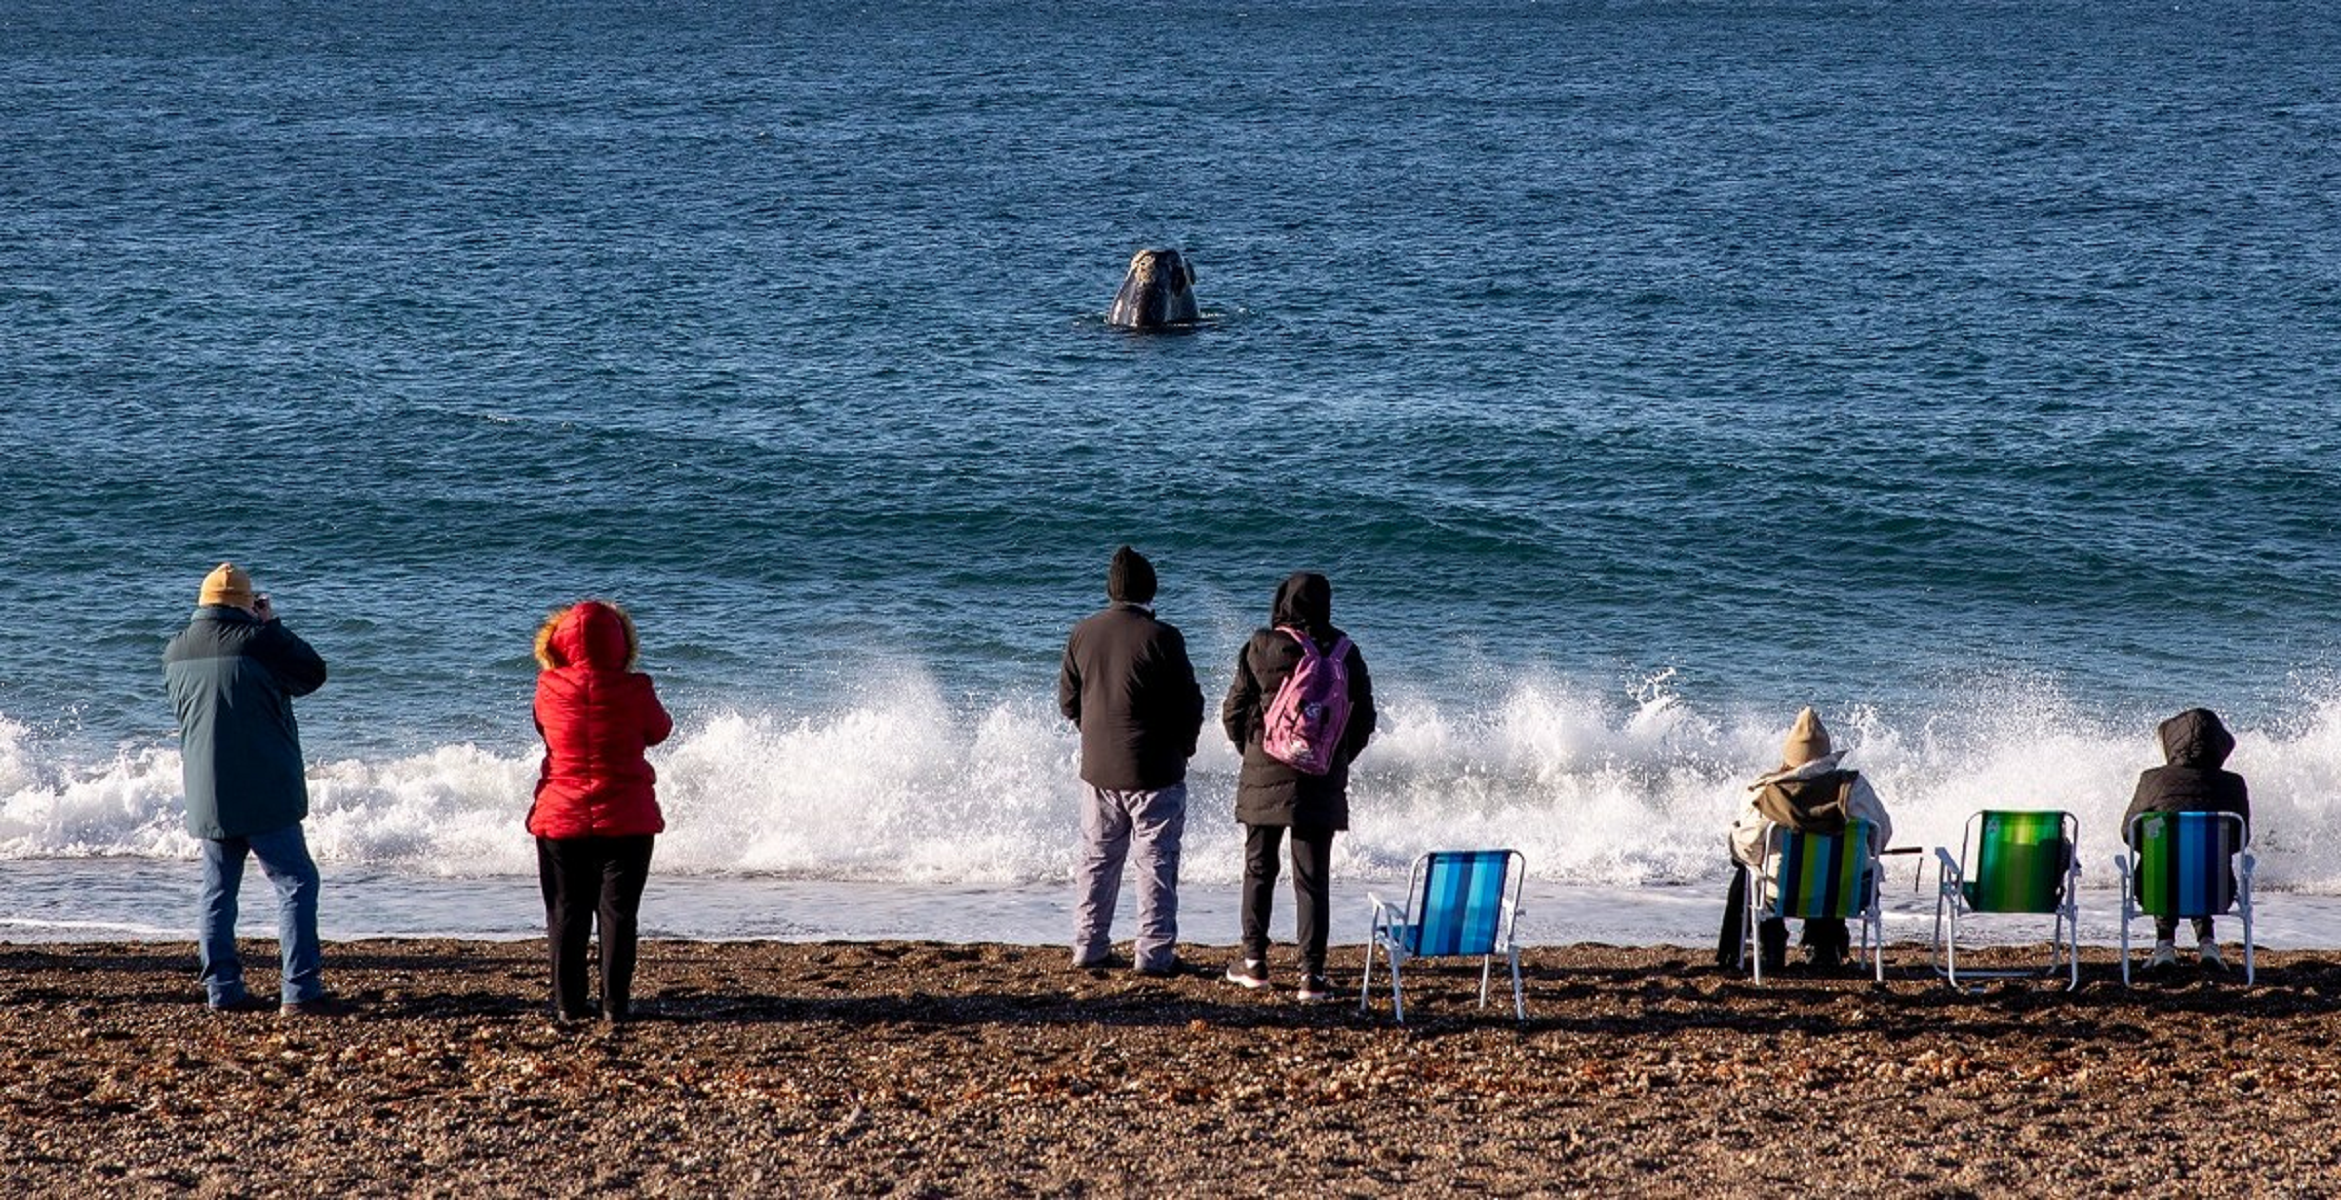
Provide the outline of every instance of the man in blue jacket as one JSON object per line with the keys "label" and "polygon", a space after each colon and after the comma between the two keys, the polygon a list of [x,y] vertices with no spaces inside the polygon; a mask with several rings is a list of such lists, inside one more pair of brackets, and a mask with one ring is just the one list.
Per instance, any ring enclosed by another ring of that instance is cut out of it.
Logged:
{"label": "man in blue jacket", "polygon": [[307,849],[301,824],[308,811],[304,765],[290,699],[316,691],[326,681],[326,665],[316,651],[278,622],[268,596],[256,594],[246,571],[224,562],[205,578],[189,626],[170,641],[164,655],[164,676],[180,723],[187,831],[198,840],[203,856],[199,950],[208,1004],[214,1011],[251,1011],[268,1007],[246,991],[235,941],[238,893],[247,854],[256,858],[278,892],[282,1011],[290,1016],[339,1012],[322,988],[317,920],[318,871]]}

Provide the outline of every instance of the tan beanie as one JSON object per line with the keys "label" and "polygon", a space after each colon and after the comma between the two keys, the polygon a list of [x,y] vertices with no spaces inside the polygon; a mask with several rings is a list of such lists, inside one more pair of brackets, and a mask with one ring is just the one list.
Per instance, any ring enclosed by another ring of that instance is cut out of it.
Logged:
{"label": "tan beanie", "polygon": [[1807,706],[1800,711],[1786,737],[1783,747],[1783,765],[1793,769],[1829,755],[1832,749],[1829,735],[1814,710]]}
{"label": "tan beanie", "polygon": [[254,593],[251,579],[247,572],[233,564],[223,562],[205,577],[199,593],[199,605],[207,606],[222,605],[249,609],[254,601]]}

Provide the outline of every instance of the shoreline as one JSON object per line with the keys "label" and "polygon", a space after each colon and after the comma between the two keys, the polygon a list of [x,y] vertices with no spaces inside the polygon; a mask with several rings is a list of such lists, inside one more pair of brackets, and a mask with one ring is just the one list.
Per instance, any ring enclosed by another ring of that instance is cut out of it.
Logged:
{"label": "shoreline", "polygon": [[[1489,1192],[1696,1195],[1805,1189],[1819,1181],[1896,1195],[2128,1191],[2332,1196],[2341,1162],[2341,955],[2265,951],[2256,987],[2184,975],[2124,990],[2107,951],[2084,948],[2084,986],[2071,994],[2022,980],[1961,997],[1912,962],[1891,963],[1885,989],[1857,976],[1786,976],[1760,987],[1714,969],[1704,948],[1553,945],[1523,954],[1530,1021],[1516,1025],[1501,994],[1478,1010],[1476,965],[1409,969],[1409,1024],[1356,1013],[1359,950],[1337,948],[1331,964],[1342,1001],[1305,1007],[1291,1000],[1288,947],[1273,960],[1277,990],[1250,994],[1202,973],[1164,980],[1068,968],[1061,949],[990,943],[645,941],[636,986],[639,1022],[559,1028],[545,1018],[543,943],[380,938],[327,944],[326,983],[360,1010],[340,1020],[206,1012],[186,943],[0,944],[0,1169],[33,1192],[64,1195],[221,1193],[1047,1195]],[[246,965],[256,991],[274,985],[272,945],[252,943]],[[1187,943],[1181,954],[1215,972],[1225,951]],[[1974,956],[2000,964],[2041,948],[2001,946]],[[1844,1151],[1817,1165],[1815,1138],[1835,1137]]]}
{"label": "shoreline", "polygon": [[[643,905],[643,935],[670,940],[881,941],[1057,945],[1070,931],[1071,883],[925,884],[662,873],[654,868]],[[15,903],[0,919],[0,942],[191,941],[199,870],[191,862],[106,860],[16,860],[6,870]],[[524,941],[544,936],[543,900],[534,876],[419,876],[386,871],[352,871],[327,876],[320,908],[321,931],[329,941],[380,938]],[[1712,946],[1724,907],[1723,882],[1602,886],[1545,881],[1532,875],[1525,886],[1519,934],[1525,945]],[[2257,889],[2256,939],[2263,948],[2341,951],[2341,896]],[[1914,887],[1907,871],[1893,875],[1884,902],[1889,964],[1927,954],[1935,902],[1932,887]],[[1184,881],[1180,889],[1180,930],[1190,942],[1233,944],[1240,930],[1239,889],[1232,883]],[[1365,933],[1370,891],[1395,899],[1407,888],[1404,878],[1336,877],[1332,885],[1333,943],[1357,946]],[[2079,896],[2083,946],[2114,946],[2119,940],[2118,891],[2086,886]],[[1986,944],[2043,938],[2048,922],[2011,918],[1975,922],[1969,932]],[[269,932],[271,898],[262,883],[248,880],[244,931]],[[1290,940],[1293,907],[1280,896],[1271,927],[1275,938]],[[2240,944],[2241,922],[2231,915],[2218,922],[2223,942]],[[1134,895],[1125,887],[1117,918],[1126,933],[1135,910]],[[2143,919],[2132,926],[2133,939],[2151,934]]]}

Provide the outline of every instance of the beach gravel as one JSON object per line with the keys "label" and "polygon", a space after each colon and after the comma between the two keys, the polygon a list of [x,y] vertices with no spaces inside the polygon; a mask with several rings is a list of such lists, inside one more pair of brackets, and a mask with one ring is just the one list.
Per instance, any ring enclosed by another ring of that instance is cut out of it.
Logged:
{"label": "beach gravel", "polygon": [[[1758,987],[1689,950],[1576,945],[1527,954],[1529,1023],[1476,1005],[1478,971],[1433,965],[1410,973],[1408,1025],[1391,1022],[1386,991],[1364,1017],[1355,1002],[1300,1006],[1283,962],[1276,991],[1242,992],[1204,970],[1167,980],[1072,968],[1057,948],[909,943],[645,943],[633,1023],[560,1026],[546,1019],[543,944],[384,939],[328,945],[327,980],[359,1010],[339,1019],[208,1012],[187,944],[0,945],[0,1174],[26,1195],[726,1195],[971,1196],[1541,1194],[2236,1195],[2334,1196],[2341,1183],[2341,961],[2316,953],[2265,953],[2256,987],[2195,972],[2125,990],[2108,951],[2088,951],[2078,993],[2023,979],[1957,995],[1931,979],[1922,947],[1897,947],[1883,989],[1859,975],[1787,976]],[[1335,982],[1356,988],[1360,956],[1336,951]],[[1187,945],[1189,960],[1216,968],[1227,951]]]}

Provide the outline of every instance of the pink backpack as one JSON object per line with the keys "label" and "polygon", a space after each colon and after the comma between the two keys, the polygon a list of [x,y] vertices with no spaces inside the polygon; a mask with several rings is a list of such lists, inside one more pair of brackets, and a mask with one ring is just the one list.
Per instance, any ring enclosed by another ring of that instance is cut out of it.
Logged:
{"label": "pink backpack", "polygon": [[1324,775],[1333,766],[1351,710],[1346,661],[1351,642],[1344,636],[1338,639],[1329,652],[1321,652],[1310,638],[1291,628],[1279,626],[1279,630],[1293,637],[1302,646],[1302,659],[1281,685],[1267,712],[1262,746],[1268,755],[1308,775]]}

